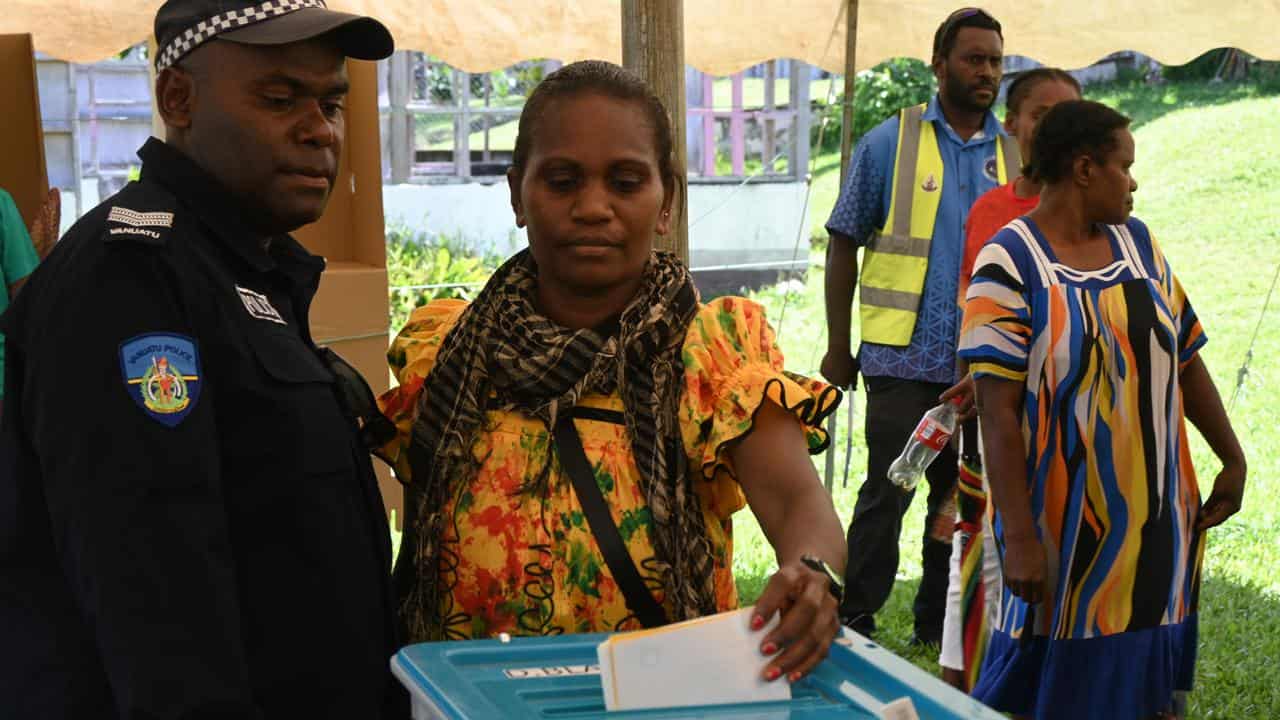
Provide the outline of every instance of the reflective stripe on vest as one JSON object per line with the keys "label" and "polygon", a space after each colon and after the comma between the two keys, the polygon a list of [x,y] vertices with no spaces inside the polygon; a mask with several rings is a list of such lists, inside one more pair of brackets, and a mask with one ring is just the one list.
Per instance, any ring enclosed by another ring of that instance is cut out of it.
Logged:
{"label": "reflective stripe on vest", "polygon": [[[944,179],[944,167],[933,123],[922,120],[927,104],[900,110],[897,155],[895,161],[887,226],[873,234],[865,249],[860,280],[860,334],[864,342],[895,346],[908,346],[914,330],[927,272],[929,256]],[[1000,134],[996,139],[997,180],[1000,186],[1019,174],[1020,162],[1017,147]]]}

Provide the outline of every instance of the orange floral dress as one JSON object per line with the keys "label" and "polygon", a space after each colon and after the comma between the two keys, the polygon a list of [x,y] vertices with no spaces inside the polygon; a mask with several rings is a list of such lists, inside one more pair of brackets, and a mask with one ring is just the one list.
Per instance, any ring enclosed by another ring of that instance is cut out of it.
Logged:
{"label": "orange floral dress", "polygon": [[[448,509],[441,561],[444,625],[449,639],[485,638],[500,634],[535,635],[639,629],[596,546],[570,481],[551,451],[551,435],[541,421],[513,411],[491,411],[473,449],[481,465],[473,484]],[[683,348],[685,383],[679,414],[685,451],[702,478],[698,489],[714,556],[714,586],[718,611],[734,609],[738,601],[732,570],[732,514],[746,505],[727,448],[751,431],[755,410],[767,399],[790,411],[804,424],[811,454],[824,450],[829,440],[819,424],[838,402],[839,392],[823,383],[782,371],[783,359],[760,304],[726,296],[702,306],[688,328]],[[591,419],[575,418],[588,460],[635,564],[660,603],[664,600],[661,583],[655,572],[650,515],[622,420],[622,399],[617,396],[584,396],[579,405],[606,411]],[[379,406],[398,428],[398,437],[379,452],[405,481],[411,479],[406,450],[422,387],[441,345],[467,304],[459,300],[438,300],[416,310],[387,353],[400,385],[380,397]],[[551,473],[544,498],[519,491],[551,459]]]}

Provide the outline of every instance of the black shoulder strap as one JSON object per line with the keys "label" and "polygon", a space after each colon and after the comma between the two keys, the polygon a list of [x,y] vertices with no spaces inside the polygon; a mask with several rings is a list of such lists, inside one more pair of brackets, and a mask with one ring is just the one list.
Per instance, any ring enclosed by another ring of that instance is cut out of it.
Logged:
{"label": "black shoulder strap", "polygon": [[627,549],[598,485],[583,448],[580,436],[573,422],[574,412],[562,413],[554,429],[555,446],[562,466],[571,479],[580,504],[610,572],[622,593],[629,608],[646,628],[658,627],[668,623],[667,615],[648,589]]}
{"label": "black shoulder strap", "polygon": [[347,412],[357,424],[360,441],[369,451],[379,449],[395,438],[396,429],[393,423],[379,411],[372,389],[356,369],[330,348],[320,345],[317,350],[321,358],[337,378],[340,398]]}

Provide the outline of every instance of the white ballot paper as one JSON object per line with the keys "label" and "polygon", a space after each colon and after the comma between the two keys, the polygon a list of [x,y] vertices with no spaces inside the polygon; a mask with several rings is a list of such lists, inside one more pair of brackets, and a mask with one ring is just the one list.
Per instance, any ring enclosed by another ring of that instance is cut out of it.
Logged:
{"label": "white ballot paper", "polygon": [[761,677],[770,659],[761,654],[759,647],[767,633],[778,624],[780,617],[777,613],[761,631],[752,631],[749,624],[754,609],[750,607],[657,628],[613,635],[597,647],[606,707],[608,711],[790,700],[792,687],[785,677],[768,683]]}

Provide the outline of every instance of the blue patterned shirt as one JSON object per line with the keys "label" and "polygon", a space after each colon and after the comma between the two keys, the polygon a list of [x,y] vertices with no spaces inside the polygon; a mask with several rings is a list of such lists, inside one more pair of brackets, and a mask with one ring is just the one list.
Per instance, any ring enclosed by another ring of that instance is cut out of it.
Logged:
{"label": "blue patterned shirt", "polygon": [[[941,383],[953,383],[957,374],[955,358],[959,327],[959,315],[956,298],[964,246],[964,224],[970,207],[983,194],[998,185],[995,137],[1005,132],[993,114],[988,112],[984,128],[967,141],[961,140],[942,115],[937,95],[933,96],[922,119],[934,123],[945,171],[920,309],[910,344],[904,348],[863,342],[858,352],[864,376],[885,376]],[[900,119],[895,114],[862,137],[852,158],[845,185],[826,225],[827,231],[851,238],[856,247],[865,247],[873,232],[884,226],[889,209]]]}

